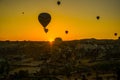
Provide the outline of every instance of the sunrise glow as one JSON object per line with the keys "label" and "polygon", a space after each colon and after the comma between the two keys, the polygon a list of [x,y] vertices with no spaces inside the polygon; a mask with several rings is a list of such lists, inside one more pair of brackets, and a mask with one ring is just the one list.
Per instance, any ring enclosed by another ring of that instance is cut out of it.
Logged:
{"label": "sunrise glow", "polygon": [[[71,0],[63,0],[61,5],[58,6],[54,0],[28,0],[30,1],[24,0],[17,1],[15,0],[1,0],[0,3],[0,11],[1,9],[0,16],[0,40],[22,40],[41,41],[53,41],[55,37],[60,37],[64,40],[73,40],[87,38],[106,39],[116,39],[117,36],[117,39],[120,35],[120,5],[119,7],[120,1],[118,0]],[[45,12],[50,14],[51,16],[51,20],[49,24],[47,25],[46,29],[48,29],[48,31],[46,34],[43,28],[43,26],[38,20],[38,15],[43,12]],[[100,19],[98,20],[97,21],[96,16],[100,16]],[[64,30],[68,30],[69,32],[67,35]],[[115,37],[114,34],[115,32],[119,34]]]}

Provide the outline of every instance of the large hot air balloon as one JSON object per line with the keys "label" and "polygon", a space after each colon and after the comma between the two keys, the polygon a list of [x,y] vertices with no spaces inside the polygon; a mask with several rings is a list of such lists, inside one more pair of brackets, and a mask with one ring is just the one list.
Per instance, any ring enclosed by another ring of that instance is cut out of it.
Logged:
{"label": "large hot air balloon", "polygon": [[38,19],[41,24],[45,29],[51,20],[51,15],[48,13],[40,13],[38,17]]}
{"label": "large hot air balloon", "polygon": [[96,16],[96,19],[99,20],[100,18],[100,16]]}

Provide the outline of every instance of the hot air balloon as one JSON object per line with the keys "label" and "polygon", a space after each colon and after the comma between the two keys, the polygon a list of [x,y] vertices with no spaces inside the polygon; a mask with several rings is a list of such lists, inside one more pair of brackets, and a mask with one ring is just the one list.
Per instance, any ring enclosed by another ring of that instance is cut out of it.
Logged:
{"label": "hot air balloon", "polygon": [[68,31],[66,29],[65,33],[68,34]]}
{"label": "hot air balloon", "polygon": [[117,36],[117,33],[114,33],[115,36]]}
{"label": "hot air balloon", "polygon": [[58,6],[62,3],[59,1],[57,1]]}
{"label": "hot air balloon", "polygon": [[118,38],[120,41],[120,36]]}
{"label": "hot air balloon", "polygon": [[48,31],[48,29],[44,28],[45,33],[49,32]]}
{"label": "hot air balloon", "polygon": [[96,16],[96,19],[99,20],[100,18],[100,16]]}
{"label": "hot air balloon", "polygon": [[21,13],[24,14],[24,12]]}
{"label": "hot air balloon", "polygon": [[48,13],[40,13],[38,17],[38,19],[41,24],[45,29],[51,20],[51,15]]}

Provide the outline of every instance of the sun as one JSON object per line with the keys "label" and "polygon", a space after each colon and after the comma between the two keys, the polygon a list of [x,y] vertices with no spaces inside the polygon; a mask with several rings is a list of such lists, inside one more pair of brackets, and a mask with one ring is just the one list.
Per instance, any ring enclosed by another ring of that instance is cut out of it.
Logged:
{"label": "sun", "polygon": [[53,45],[53,41],[55,40],[51,39],[50,38],[49,43],[51,47]]}
{"label": "sun", "polygon": [[48,41],[52,44],[54,40],[52,39],[51,39]]}

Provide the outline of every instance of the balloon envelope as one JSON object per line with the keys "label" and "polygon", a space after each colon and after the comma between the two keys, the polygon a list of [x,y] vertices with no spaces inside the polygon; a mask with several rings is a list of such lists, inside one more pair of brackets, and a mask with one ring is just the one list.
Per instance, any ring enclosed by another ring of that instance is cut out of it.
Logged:
{"label": "balloon envelope", "polygon": [[117,33],[114,33],[115,36],[117,36]]}
{"label": "balloon envelope", "polygon": [[66,29],[65,33],[68,34],[68,31]]}
{"label": "balloon envelope", "polygon": [[57,1],[57,4],[60,5],[62,3],[59,1]]}
{"label": "balloon envelope", "polygon": [[98,21],[100,18],[100,16],[95,17],[97,18]]}
{"label": "balloon envelope", "polygon": [[45,27],[48,25],[51,20],[51,15],[48,13],[40,13],[38,17],[38,19],[42,26]]}
{"label": "balloon envelope", "polygon": [[24,12],[21,13],[24,14]]}
{"label": "balloon envelope", "polygon": [[120,40],[120,37],[117,38]]}

